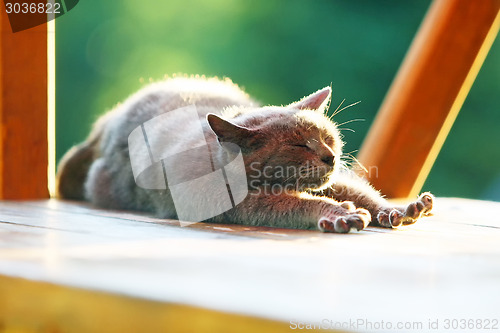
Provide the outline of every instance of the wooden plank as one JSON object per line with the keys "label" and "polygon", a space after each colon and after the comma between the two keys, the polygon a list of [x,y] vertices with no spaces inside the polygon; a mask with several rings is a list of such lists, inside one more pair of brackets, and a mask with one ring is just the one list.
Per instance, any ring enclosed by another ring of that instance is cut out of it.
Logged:
{"label": "wooden plank", "polygon": [[[194,324],[199,331],[228,330],[243,330],[247,326],[259,331],[279,330],[291,322],[316,323],[346,323],[364,321],[379,322],[414,322],[428,325],[429,319],[442,321],[447,318],[498,318],[499,299],[490,295],[500,294],[500,246],[500,228],[499,203],[460,199],[437,198],[434,215],[408,227],[392,230],[371,227],[359,233],[343,235],[293,230],[199,223],[182,227],[174,222],[126,212],[106,211],[64,201],[0,202],[0,320],[6,329],[27,331],[36,326],[45,331],[63,331],[71,325],[73,331],[94,331],[89,325],[105,325],[111,332],[124,329],[124,322],[133,330],[139,322],[154,331],[168,326],[189,332]],[[339,327],[348,331],[375,331],[361,324]]]}
{"label": "wooden plank", "polygon": [[432,5],[397,75],[361,148],[358,159],[369,171],[368,179],[388,197],[412,197],[418,194],[441,148],[500,27],[500,0],[463,1],[459,0],[435,0]]}
{"label": "wooden plank", "polygon": [[47,181],[47,167],[48,163],[47,148],[47,25],[45,24],[23,31],[12,33],[5,10],[2,10],[0,16],[1,31],[0,44],[0,189],[0,199],[23,199],[48,198]]}
{"label": "wooden plank", "polygon": [[11,278],[0,275],[0,316],[1,328],[9,332],[73,332],[77,333],[100,332],[116,333],[133,332],[202,332],[225,333],[240,332],[244,333],[265,332],[290,332],[289,326],[285,323],[265,319],[225,313],[189,306],[164,303],[64,287],[43,283]]}

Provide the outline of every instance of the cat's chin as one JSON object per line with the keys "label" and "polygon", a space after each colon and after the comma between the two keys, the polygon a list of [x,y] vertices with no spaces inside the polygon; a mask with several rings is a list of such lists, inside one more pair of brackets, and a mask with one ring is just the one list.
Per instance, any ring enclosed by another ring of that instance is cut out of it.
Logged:
{"label": "cat's chin", "polygon": [[332,186],[335,182],[334,177],[331,175],[323,177],[320,181],[319,181],[315,184],[313,184],[317,186],[311,186],[307,189],[314,192],[319,192],[324,190]]}

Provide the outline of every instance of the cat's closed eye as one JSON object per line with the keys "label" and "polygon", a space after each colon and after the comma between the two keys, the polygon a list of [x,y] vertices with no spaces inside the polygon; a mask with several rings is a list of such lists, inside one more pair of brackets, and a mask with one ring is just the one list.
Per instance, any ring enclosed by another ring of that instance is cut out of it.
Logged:
{"label": "cat's closed eye", "polygon": [[325,137],[323,140],[328,146],[332,146],[334,142],[334,141],[333,137],[329,136]]}

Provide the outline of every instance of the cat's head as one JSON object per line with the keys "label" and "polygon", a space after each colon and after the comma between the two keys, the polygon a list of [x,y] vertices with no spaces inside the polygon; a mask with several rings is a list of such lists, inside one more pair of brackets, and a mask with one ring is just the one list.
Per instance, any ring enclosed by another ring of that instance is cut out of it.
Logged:
{"label": "cat's head", "polygon": [[207,122],[221,143],[228,142],[238,145],[243,153],[249,184],[251,188],[262,187],[299,190],[323,188],[330,183],[335,172],[339,167],[343,143],[336,125],[325,115],[331,97],[331,87],[326,87],[294,103],[282,107],[268,106],[256,109],[245,109],[231,110],[232,114],[229,121],[213,114],[207,115]]}

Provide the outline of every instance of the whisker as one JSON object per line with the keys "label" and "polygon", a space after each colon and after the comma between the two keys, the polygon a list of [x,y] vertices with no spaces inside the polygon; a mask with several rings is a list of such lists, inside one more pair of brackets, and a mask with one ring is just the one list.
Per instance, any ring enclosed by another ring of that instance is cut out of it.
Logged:
{"label": "whisker", "polygon": [[338,111],[339,109],[345,101],[345,98],[344,98],[332,114],[333,115],[329,118],[331,118],[337,114],[338,114]]}
{"label": "whisker", "polygon": [[337,128],[341,131],[345,130],[355,133],[355,130],[354,130],[350,128]]}
{"label": "whisker", "polygon": [[354,150],[350,152],[346,153],[344,153],[342,154],[349,155],[352,157],[352,154],[357,152],[360,150],[357,149],[355,150]]}
{"label": "whisker", "polygon": [[368,173],[368,171],[366,167],[354,156],[350,154],[349,154],[351,159],[365,172]]}
{"label": "whisker", "polygon": [[[351,104],[344,107],[339,110],[335,110],[335,111],[332,116],[332,117],[340,113],[346,109],[350,107],[354,106],[360,103],[362,101],[358,101],[356,102]],[[343,102],[342,100],[342,102],[341,105]],[[339,106],[340,108],[340,105]]]}
{"label": "whisker", "polygon": [[340,124],[337,124],[337,127],[339,127],[346,124],[358,121],[366,121],[366,119],[363,119],[360,118],[356,119],[352,119],[344,122]]}

